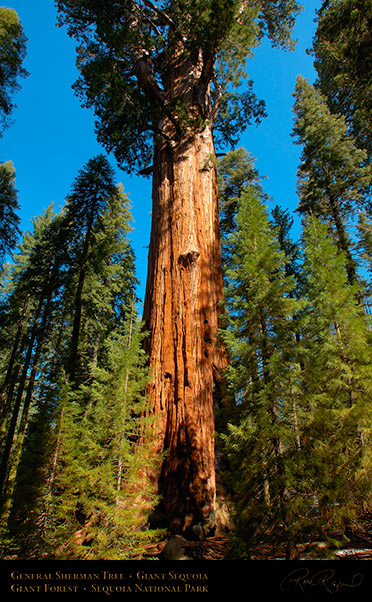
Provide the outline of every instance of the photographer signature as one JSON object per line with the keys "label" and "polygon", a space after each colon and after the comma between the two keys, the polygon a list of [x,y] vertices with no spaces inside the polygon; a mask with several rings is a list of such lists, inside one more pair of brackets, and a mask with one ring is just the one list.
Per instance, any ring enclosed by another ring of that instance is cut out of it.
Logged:
{"label": "photographer signature", "polygon": [[289,573],[282,581],[280,587],[281,591],[287,591],[292,588],[305,594],[306,590],[315,587],[321,588],[329,593],[337,593],[344,589],[350,589],[359,587],[363,581],[363,575],[360,573],[355,573],[349,580],[340,580],[336,578],[334,570],[330,569],[321,570],[313,573],[307,568],[300,568]]}

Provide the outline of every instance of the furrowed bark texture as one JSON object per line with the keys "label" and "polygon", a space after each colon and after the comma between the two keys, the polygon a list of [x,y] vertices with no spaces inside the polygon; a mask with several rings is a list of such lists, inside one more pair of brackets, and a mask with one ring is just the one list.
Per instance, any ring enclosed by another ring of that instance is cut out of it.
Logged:
{"label": "furrowed bark texture", "polygon": [[148,276],[144,312],[145,327],[150,333],[146,344],[153,376],[147,392],[155,414],[160,416],[157,428],[155,453],[166,452],[159,481],[168,526],[174,531],[185,531],[190,525],[213,520],[216,490],[214,462],[214,421],[213,402],[220,389],[220,374],[226,363],[225,355],[216,338],[223,294],[215,158],[211,127],[206,127],[203,131],[172,144],[164,140],[159,142],[155,153],[153,183],[153,207]]}

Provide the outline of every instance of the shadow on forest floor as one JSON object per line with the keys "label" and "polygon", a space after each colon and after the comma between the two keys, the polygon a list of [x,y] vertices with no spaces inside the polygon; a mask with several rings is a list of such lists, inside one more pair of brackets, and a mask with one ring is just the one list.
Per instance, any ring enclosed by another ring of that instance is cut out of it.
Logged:
{"label": "shadow on forest floor", "polygon": [[[333,550],[322,541],[308,541],[297,546],[297,554],[294,560],[308,560],[329,558],[343,560],[372,560],[372,515],[368,515],[359,521],[358,527],[348,534],[348,541],[342,545],[339,549],[333,548]],[[190,559],[199,560],[222,560],[231,559],[230,552],[230,537],[226,535],[216,535],[197,542],[187,542],[184,551]],[[286,556],[286,545],[275,542],[258,544],[251,552],[251,560],[284,560]],[[164,550],[170,540],[149,544],[146,548],[144,558],[164,559]],[[341,535],[335,533],[333,538],[341,540]]]}
{"label": "shadow on forest floor", "polygon": [[[133,556],[131,560],[232,560],[230,547],[231,541],[228,534],[210,536],[198,541],[189,541],[180,536],[173,537],[150,543],[144,546],[141,556]],[[321,560],[329,558],[335,560],[372,560],[372,515],[368,515],[359,521],[358,527],[348,534],[348,541],[342,545],[339,549],[333,548],[333,550],[322,541],[308,541],[297,545],[297,554],[292,560]],[[267,542],[257,545],[251,552],[250,560],[286,560],[286,545],[275,542]],[[27,557],[19,553],[19,550],[3,548],[0,552],[0,559],[5,560],[51,560],[50,556],[39,551],[27,555]],[[178,537],[179,551],[178,557],[167,555],[167,550],[171,548]],[[341,540],[340,534],[335,533],[333,538]]]}

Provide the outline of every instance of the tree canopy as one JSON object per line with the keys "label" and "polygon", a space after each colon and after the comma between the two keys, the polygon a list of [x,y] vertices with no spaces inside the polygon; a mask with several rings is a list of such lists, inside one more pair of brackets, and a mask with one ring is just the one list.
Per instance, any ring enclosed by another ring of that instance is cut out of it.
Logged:
{"label": "tree canopy", "polygon": [[20,209],[17,192],[15,188],[15,171],[12,161],[0,165],[0,263],[4,256],[14,248],[18,238],[20,219],[18,213]]}
{"label": "tree canopy", "polygon": [[295,119],[293,131],[297,143],[302,144],[301,163],[298,169],[298,186],[299,204],[298,211],[303,215],[312,213],[327,222],[333,231],[339,246],[348,256],[348,268],[350,280],[355,280],[355,268],[352,256],[348,231],[361,208],[367,204],[372,181],[372,174],[370,165],[365,166],[366,152],[356,146],[354,139],[349,134],[344,115],[332,114],[323,95],[311,85],[302,76],[298,76],[294,95],[295,99],[294,107]]}
{"label": "tree canopy", "polygon": [[370,34],[372,26],[372,7],[371,2],[362,0],[330,0],[323,3],[322,7],[318,12],[318,19],[317,28],[313,43],[314,65],[318,73],[318,79],[316,84],[327,97],[327,101],[332,112],[343,114],[360,148],[368,149],[369,157],[372,151],[370,134],[372,122],[372,87],[370,75],[372,68],[372,43]]}
{"label": "tree canopy", "polygon": [[17,13],[13,9],[4,7],[0,7],[0,136],[9,123],[9,117],[15,107],[12,98],[13,93],[20,89],[19,77],[25,77],[29,74],[22,65],[26,54],[26,45],[27,39]]}
{"label": "tree canopy", "polygon": [[[177,133],[200,128],[208,121],[215,123],[215,133],[221,132],[223,142],[232,143],[240,131],[263,114],[263,105],[255,96],[246,72],[246,59],[264,35],[268,35],[274,45],[291,48],[290,36],[299,7],[297,0],[256,2],[217,0],[167,0],[161,3],[148,0],[110,0],[104,4],[98,0],[57,0],[60,25],[67,25],[69,35],[79,42],[77,62],[81,75],[74,87],[86,106],[94,107],[98,140],[110,151],[114,152],[119,164],[131,170],[142,167],[151,161],[154,135],[166,136],[163,125],[164,116],[171,120]],[[172,89],[171,81],[179,60],[187,67],[180,87]],[[192,103],[195,110],[189,111]]]}

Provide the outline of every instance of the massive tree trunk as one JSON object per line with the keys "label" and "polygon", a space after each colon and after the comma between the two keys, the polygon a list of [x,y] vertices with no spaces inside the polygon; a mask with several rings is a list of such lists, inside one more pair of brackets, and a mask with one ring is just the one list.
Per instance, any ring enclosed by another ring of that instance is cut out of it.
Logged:
{"label": "massive tree trunk", "polygon": [[225,354],[216,337],[223,294],[215,158],[211,126],[206,126],[203,131],[183,138],[175,144],[161,138],[155,150],[153,185],[153,206],[148,275],[144,311],[145,328],[150,332],[147,345],[153,377],[147,391],[155,414],[162,415],[157,422],[156,453],[166,452],[159,483],[168,525],[174,531],[184,531],[193,523],[213,521],[216,491],[214,461],[214,420],[213,403],[219,394],[221,369],[226,366]]}

